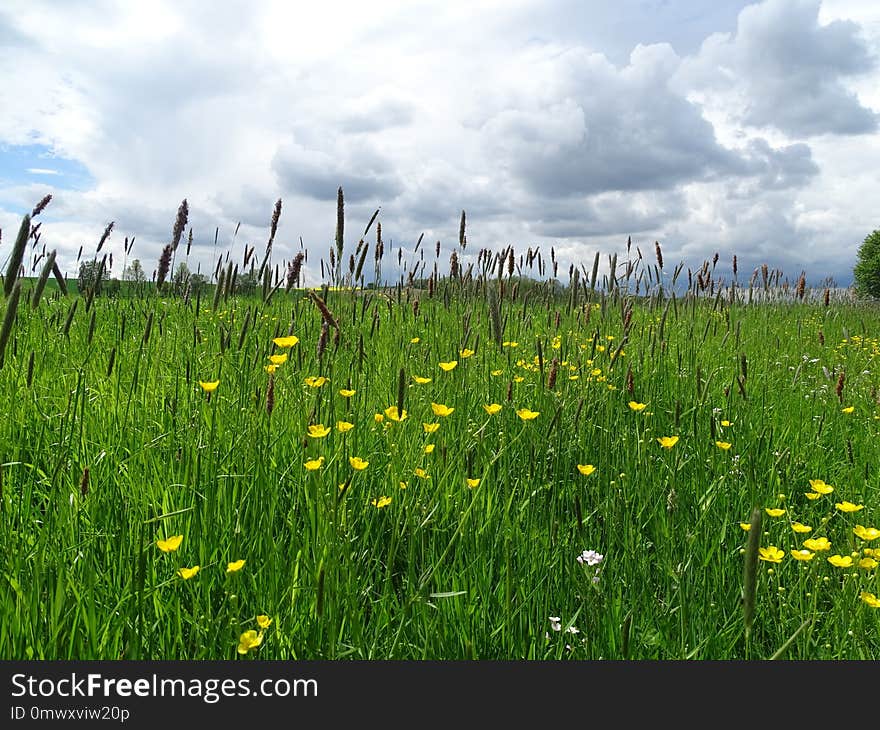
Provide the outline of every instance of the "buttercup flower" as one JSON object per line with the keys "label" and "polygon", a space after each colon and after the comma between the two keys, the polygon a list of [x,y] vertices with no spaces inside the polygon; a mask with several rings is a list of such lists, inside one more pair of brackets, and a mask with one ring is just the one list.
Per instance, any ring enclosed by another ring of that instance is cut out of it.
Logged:
{"label": "buttercup flower", "polygon": [[413,376],[413,380],[418,384],[425,384],[431,382],[431,378],[422,377],[414,375]]}
{"label": "buttercup flower", "polygon": [[216,390],[219,385],[220,381],[219,380],[213,381],[203,381],[199,380],[198,382],[200,386],[204,392],[210,393]]}
{"label": "buttercup flower", "polygon": [[422,479],[430,479],[430,477],[424,469],[419,467],[414,470],[414,475]]}
{"label": "buttercup flower", "polygon": [[733,424],[729,421],[727,420],[723,420],[719,423],[724,427],[729,427]]}
{"label": "buttercup flower", "polygon": [[232,573],[237,572],[242,569],[245,563],[245,559],[240,559],[235,561],[227,563],[226,573]]}
{"label": "buttercup flower", "polygon": [[285,337],[278,337],[273,339],[273,343],[277,346],[281,348],[289,348],[295,345],[299,342],[299,338],[293,335]]}
{"label": "buttercup flower", "polygon": [[785,509],[781,508],[765,508],[766,514],[771,517],[779,517],[785,513]]}
{"label": "buttercup flower", "polygon": [[501,404],[493,403],[487,405],[483,405],[483,409],[490,415],[497,414],[502,408]]}
{"label": "buttercup flower", "polygon": [[843,568],[851,567],[853,564],[853,560],[851,556],[842,556],[838,554],[830,556],[827,559],[829,563],[836,567]]}
{"label": "buttercup flower", "polygon": [[329,379],[323,376],[310,376],[304,379],[305,384],[311,387],[315,388],[320,387],[329,382]]}
{"label": "buttercup flower", "polygon": [[284,364],[288,359],[288,353],[284,353],[280,354],[275,354],[268,356],[272,364],[279,365]]}
{"label": "buttercup flower", "polygon": [[591,464],[587,464],[583,465],[578,463],[577,468],[580,473],[585,476],[589,476],[591,474],[596,471],[596,467]]}
{"label": "buttercup flower", "polygon": [[326,427],[322,424],[314,424],[308,426],[308,436],[315,438],[322,438],[326,436],[330,433],[330,426]]}
{"label": "buttercup flower", "polygon": [[261,645],[263,637],[263,633],[261,630],[259,634],[254,630],[248,630],[241,634],[237,650],[239,654],[244,655],[248,654],[252,650],[256,649]]}
{"label": "buttercup flower", "polygon": [[791,550],[791,554],[796,560],[803,561],[807,561],[812,560],[815,555],[816,554],[806,549],[802,549],[798,550]]}
{"label": "buttercup flower", "polygon": [[260,614],[256,616],[256,620],[258,625],[261,629],[265,629],[269,627],[272,623],[272,619],[267,615]]}
{"label": "buttercup flower", "polygon": [[351,397],[356,394],[356,390],[350,389],[340,389],[338,392],[340,396],[347,398]]}
{"label": "buttercup flower", "polygon": [[475,352],[474,350],[465,348],[460,351],[460,356],[463,360],[464,359],[471,357]]}
{"label": "buttercup flower", "polygon": [[835,504],[835,507],[840,511],[846,513],[856,512],[862,510],[864,507],[864,505],[857,505],[852,503],[848,501],[844,501]]}
{"label": "buttercup flower", "polygon": [[390,420],[397,422],[404,421],[407,417],[407,410],[403,409],[401,413],[398,413],[398,408],[395,404],[385,409],[384,413],[386,417]]}
{"label": "buttercup flower", "polygon": [[378,509],[382,509],[388,505],[392,502],[392,497],[388,496],[381,496],[377,499],[373,499],[370,503]]}
{"label": "buttercup flower", "polygon": [[339,420],[336,425],[337,430],[341,433],[344,433],[354,428],[354,424],[346,421]]}
{"label": "buttercup flower", "polygon": [[773,563],[780,563],[784,555],[784,551],[775,546],[771,546],[759,548],[759,559]]}
{"label": "buttercup flower", "polygon": [[431,454],[434,450],[435,448],[435,444],[426,444],[423,450],[425,454]]}
{"label": "buttercup flower", "polygon": [[358,471],[366,469],[369,464],[369,462],[362,459],[356,456],[351,456],[353,457],[349,457],[349,462],[351,467]]}
{"label": "buttercup flower", "polygon": [[732,445],[730,442],[718,441],[716,441],[715,444],[719,449],[726,451],[730,449]]}
{"label": "buttercup flower", "polygon": [[661,447],[668,449],[672,448],[676,445],[679,440],[679,436],[665,436],[663,437],[658,437],[657,440]]}
{"label": "buttercup flower", "polygon": [[866,527],[858,523],[853,530],[854,534],[862,540],[872,541],[880,537],[880,530],[873,527]]}
{"label": "buttercup flower", "polygon": [[183,538],[183,534],[177,535],[164,539],[158,539],[156,543],[158,548],[163,552],[171,552],[175,551],[179,548]]}
{"label": "buttercup flower", "polygon": [[829,551],[831,546],[830,541],[825,537],[821,537],[817,538],[812,538],[808,539],[803,542],[804,547],[814,552]]}
{"label": "buttercup flower", "polygon": [[860,559],[858,563],[858,567],[869,570],[876,568],[880,564],[876,559],[869,557],[865,557]]}
{"label": "buttercup flower", "polygon": [[182,579],[187,580],[193,577],[198,573],[200,569],[200,565],[196,565],[190,568],[183,567],[178,570],[177,573]]}
{"label": "buttercup flower", "polygon": [[834,487],[825,483],[822,479],[813,479],[809,481],[811,489],[815,492],[819,494],[828,494],[834,491]]}
{"label": "buttercup flower", "polygon": [[440,426],[440,422],[434,423],[423,423],[423,428],[425,432],[429,434],[437,431]]}
{"label": "buttercup flower", "polygon": [[323,464],[325,459],[324,456],[319,456],[317,459],[309,460],[304,463],[305,468],[311,471],[319,469]]}
{"label": "buttercup flower", "polygon": [[541,412],[532,411],[527,408],[516,409],[516,413],[519,418],[525,421],[529,420],[533,420],[539,416]]}
{"label": "buttercup flower", "polygon": [[853,413],[855,409],[854,406],[849,406],[841,409],[841,412],[845,414],[849,414]]}
{"label": "buttercup flower", "polygon": [[791,526],[793,531],[797,533],[806,533],[811,532],[812,528],[799,522],[793,522]]}
{"label": "buttercup flower", "polygon": [[440,362],[439,367],[445,371],[448,372],[452,370],[457,366],[458,362],[457,360],[453,360],[446,362]]}
{"label": "buttercup flower", "polygon": [[431,404],[433,414],[440,417],[444,417],[450,415],[455,409],[447,406],[443,404],[432,403]]}
{"label": "buttercup flower", "polygon": [[466,478],[466,482],[469,488],[474,488],[478,486],[480,482],[480,478]]}
{"label": "buttercup flower", "polygon": [[643,411],[648,404],[630,400],[628,406],[632,411],[639,412]]}

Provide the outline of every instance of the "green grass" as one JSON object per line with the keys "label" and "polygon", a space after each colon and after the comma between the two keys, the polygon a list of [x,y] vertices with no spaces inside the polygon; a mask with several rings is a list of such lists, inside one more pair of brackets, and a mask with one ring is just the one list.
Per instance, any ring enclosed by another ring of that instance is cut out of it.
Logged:
{"label": "green grass", "polygon": [[[50,288],[33,310],[27,281],[0,375],[2,494],[0,498],[0,657],[7,659],[236,659],[240,634],[257,626],[258,613],[273,619],[250,658],[351,659],[767,659],[865,659],[880,656],[880,611],[859,598],[862,591],[880,595],[878,568],[835,567],[825,558],[879,546],[854,536],[855,524],[878,527],[878,311],[864,304],[808,304],[795,298],[748,305],[746,295],[665,299],[534,288],[527,299],[506,285],[500,300],[506,347],[494,343],[484,291],[492,279],[469,286],[442,279],[432,296],[401,291],[326,294],[338,324],[318,357],[322,313],[303,292],[278,292],[270,299],[230,297],[212,311],[212,295],[189,300],[156,297],[80,300],[66,337],[63,329],[73,300]],[[742,610],[745,531],[754,507],[786,509],[781,518],[763,514],[760,546],[783,549],[781,564],[758,560],[753,624],[747,640]],[[789,554],[807,538],[827,535],[832,549],[800,563]],[[399,370],[405,374],[405,421],[375,420],[398,399]],[[268,356],[290,353],[274,374],[274,409],[267,413]],[[599,571],[576,560],[586,548],[604,555]],[[833,493],[809,500],[811,478],[834,485]],[[164,553],[156,541],[183,534],[179,550]],[[323,439],[306,436],[309,424],[334,426]],[[300,341],[287,351],[271,340],[291,333]],[[433,415],[432,402],[455,408],[446,418]],[[845,499],[864,508],[848,514],[834,507]],[[623,318],[629,304],[633,313],[622,352]],[[175,571],[196,565],[201,571],[185,581]],[[209,398],[197,381],[221,381]],[[320,374],[330,381],[317,389],[303,381]],[[554,388],[546,386],[554,357],[559,363]],[[519,407],[540,412],[533,421],[519,419]],[[680,440],[669,450],[656,439],[674,434]],[[370,462],[362,472],[351,468],[352,455]],[[309,472],[303,462],[321,456],[322,468]],[[356,424],[345,435],[334,428],[340,419]],[[808,535],[793,532],[794,520],[813,527]],[[244,558],[242,570],[227,574],[226,565]],[[452,359],[459,365],[446,373],[437,364]],[[840,372],[846,373],[841,398],[835,390]],[[640,413],[629,408],[630,400],[648,404]],[[597,467],[584,477],[577,464]],[[502,404],[494,416],[482,406]],[[440,423],[430,435],[422,423]]]}

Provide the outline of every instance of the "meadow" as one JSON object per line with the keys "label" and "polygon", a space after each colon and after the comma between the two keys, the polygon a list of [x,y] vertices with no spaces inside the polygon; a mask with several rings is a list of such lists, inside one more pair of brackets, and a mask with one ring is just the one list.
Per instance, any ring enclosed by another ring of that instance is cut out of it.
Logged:
{"label": "meadow", "polygon": [[[545,253],[482,252],[465,271],[462,240],[448,272],[369,289],[353,257],[314,289],[288,285],[279,275],[250,296],[215,281],[202,292],[173,294],[151,282],[134,295],[111,297],[63,290],[47,276],[17,279],[2,302],[0,393],[0,659],[824,659],[870,659],[880,657],[880,496],[878,472],[880,317],[874,305],[815,291],[766,270],[724,283],[713,276],[717,259],[692,272],[680,264],[671,271],[631,250],[598,278],[598,262],[552,262],[568,282],[537,275],[552,264]],[[422,260],[449,261],[437,245]]]}

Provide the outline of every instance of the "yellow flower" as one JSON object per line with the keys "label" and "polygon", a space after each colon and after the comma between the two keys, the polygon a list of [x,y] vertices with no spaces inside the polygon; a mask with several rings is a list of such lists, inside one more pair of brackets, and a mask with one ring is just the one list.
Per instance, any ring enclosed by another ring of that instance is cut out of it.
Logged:
{"label": "yellow flower", "polygon": [[422,479],[430,479],[430,477],[427,473],[423,468],[416,468],[414,471],[414,475]]}
{"label": "yellow flower", "polygon": [[424,446],[424,453],[426,454],[430,454],[434,451],[435,447],[435,444],[428,444]]}
{"label": "yellow flower", "polygon": [[495,369],[490,372],[491,376],[495,377],[499,376],[503,374],[503,370],[501,369]]}
{"label": "yellow flower", "polygon": [[844,501],[835,504],[835,507],[842,512],[847,513],[856,512],[862,510],[864,507],[864,505],[857,505],[852,503],[848,501]]}
{"label": "yellow flower", "polygon": [[873,527],[866,527],[858,523],[853,530],[854,534],[861,539],[868,541],[872,541],[880,537],[880,530]]}
{"label": "yellow flower", "polygon": [[829,563],[836,567],[840,568],[844,568],[851,567],[853,563],[852,557],[848,555],[844,556],[837,554],[828,557],[827,559]]}
{"label": "yellow flower", "polygon": [[518,346],[518,342],[514,341],[505,341],[502,343],[502,347],[507,347],[514,348]]}
{"label": "yellow flower", "polygon": [[284,364],[288,359],[288,353],[284,353],[280,354],[275,354],[268,356],[272,364],[279,365]]}
{"label": "yellow flower", "polygon": [[166,553],[175,551],[179,548],[183,538],[182,534],[163,539],[158,539],[156,544],[161,551]]}
{"label": "yellow flower", "polygon": [[751,527],[751,523],[740,522],[739,525],[743,531],[749,531]]}
{"label": "yellow flower", "polygon": [[398,413],[398,407],[395,405],[387,407],[384,412],[387,418],[393,421],[398,422],[405,420],[407,417],[407,410],[403,409],[401,413]]}
{"label": "yellow flower", "polygon": [[324,461],[324,456],[319,456],[317,459],[309,460],[304,463],[305,468],[311,471],[319,469],[323,465]]}
{"label": "yellow flower", "polygon": [[377,499],[373,499],[370,503],[378,509],[382,509],[388,505],[392,502],[392,497],[388,496],[381,496]]}
{"label": "yellow flower", "polygon": [[400,482],[399,480],[399,487],[404,490],[408,487],[407,482],[401,480]]}
{"label": "yellow flower", "polygon": [[198,573],[200,569],[200,565],[196,565],[190,568],[183,567],[178,570],[177,573],[182,579],[187,580],[193,577]]}
{"label": "yellow flower", "polygon": [[293,335],[285,337],[278,337],[273,339],[273,343],[277,346],[281,348],[289,348],[295,345],[299,342],[299,338]]}
{"label": "yellow flower", "polygon": [[784,555],[784,551],[783,551],[777,547],[771,545],[771,546],[759,548],[759,558],[764,561],[774,563],[780,563]]}
{"label": "yellow flower", "polygon": [[370,462],[364,460],[359,457],[354,456],[349,458],[349,462],[351,467],[358,471],[366,469]]}
{"label": "yellow flower", "polygon": [[669,449],[673,448],[679,440],[679,436],[665,436],[663,437],[658,437],[657,440],[660,445],[664,448]]}
{"label": "yellow flower", "polygon": [[377,423],[382,423],[384,420],[384,415],[381,413],[378,413],[374,414],[374,421]]}
{"label": "yellow flower", "polygon": [[596,471],[596,467],[591,464],[582,465],[578,463],[577,468],[580,473],[585,476],[589,476],[591,474]]}
{"label": "yellow flower", "polygon": [[791,554],[796,560],[801,561],[808,561],[813,559],[816,554],[806,549],[795,550],[791,550]]}
{"label": "yellow flower", "polygon": [[443,404],[438,404],[432,402],[431,405],[434,415],[441,417],[449,416],[455,409],[447,406]]}
{"label": "yellow flower", "polygon": [[841,412],[845,414],[850,414],[854,412],[854,406],[849,406],[841,409]]}
{"label": "yellow flower", "polygon": [[599,376],[603,373],[602,372],[601,368],[593,368],[590,373],[591,376],[595,377]]}
{"label": "yellow flower", "polygon": [[420,338],[418,337],[414,337],[410,339],[411,344],[417,344],[420,342]]}
{"label": "yellow flower", "polygon": [[339,389],[339,395],[343,397],[348,398],[352,397],[356,392],[354,389]]}
{"label": "yellow flower", "polygon": [[639,412],[645,409],[647,405],[646,403],[642,403],[635,401],[629,401],[628,406],[632,411]]}
{"label": "yellow flower", "polygon": [[502,408],[501,404],[493,403],[487,405],[483,405],[484,410],[490,415],[497,414]]}
{"label": "yellow flower", "polygon": [[730,449],[732,445],[731,443],[722,441],[716,441],[715,443],[718,448],[723,450],[726,451]]}
{"label": "yellow flower", "polygon": [[330,380],[323,376],[308,376],[304,381],[307,386],[316,388],[322,386]]}
{"label": "yellow flower", "polygon": [[859,596],[861,600],[873,608],[880,608],[880,600],[873,593],[862,591]]}
{"label": "yellow flower", "polygon": [[805,493],[804,493],[808,500],[812,500],[811,501],[819,499],[822,495],[820,493],[814,492],[807,492]]}
{"label": "yellow flower", "polygon": [[460,351],[460,356],[463,360],[464,359],[468,358],[475,354],[475,351],[471,349],[465,348]]}
{"label": "yellow flower", "polygon": [[198,380],[199,384],[204,392],[210,393],[216,390],[219,385],[220,380],[212,381],[207,381],[209,382]]}
{"label": "yellow flower", "polygon": [[330,431],[330,426],[326,427],[322,424],[314,424],[308,426],[308,436],[315,438],[322,438],[328,435]]}
{"label": "yellow flower", "polygon": [[785,513],[785,509],[781,508],[765,508],[765,511],[769,517],[779,517]]}
{"label": "yellow flower", "polygon": [[413,380],[418,384],[425,384],[431,382],[432,379],[413,375]]}
{"label": "yellow flower", "polygon": [[245,563],[245,559],[240,559],[233,562],[229,562],[226,569],[226,573],[233,573],[238,571],[242,569]]}
{"label": "yellow flower", "polygon": [[256,616],[256,620],[258,625],[261,629],[265,629],[269,627],[272,623],[272,619],[267,615],[260,614]]}
{"label": "yellow flower", "polygon": [[242,655],[246,655],[250,651],[259,647],[262,642],[264,632],[260,631],[259,634],[254,630],[248,630],[241,634],[237,648],[237,652]]}
{"label": "yellow flower", "polygon": [[469,488],[474,488],[478,486],[480,482],[480,478],[466,478],[466,482]]}
{"label": "yellow flower", "polygon": [[513,380],[517,383],[523,382],[524,378],[521,376],[514,376]]}
{"label": "yellow flower", "polygon": [[273,373],[277,370],[278,366],[274,364],[269,364],[264,367],[267,373]]}
{"label": "yellow flower", "polygon": [[439,367],[445,371],[450,371],[454,369],[457,365],[459,361],[454,360],[447,362],[439,362]]}
{"label": "yellow flower", "polygon": [[532,411],[527,408],[516,409],[516,413],[519,418],[525,421],[530,420],[537,418],[540,414],[540,412]]}
{"label": "yellow flower", "polygon": [[439,422],[435,423],[423,423],[423,428],[425,432],[429,434],[437,431],[440,427],[440,423]]}
{"label": "yellow flower", "polygon": [[876,568],[880,563],[876,560],[870,557],[865,557],[860,559],[858,563],[858,567],[870,570]]}
{"label": "yellow flower", "polygon": [[799,533],[804,533],[811,532],[812,528],[799,522],[794,522],[791,526],[794,532]]}
{"label": "yellow flower", "polygon": [[813,479],[809,481],[811,489],[815,492],[819,494],[828,494],[834,491],[834,487],[825,483],[822,479]]}
{"label": "yellow flower", "polygon": [[339,420],[336,425],[337,430],[341,433],[344,433],[354,428],[354,424],[346,421]]}
{"label": "yellow flower", "polygon": [[728,427],[732,425],[732,423],[728,420],[723,420],[719,423],[724,427]]}
{"label": "yellow flower", "polygon": [[804,547],[812,551],[818,552],[830,550],[831,544],[829,540],[825,537],[820,537],[818,538],[814,538],[806,539],[803,543]]}

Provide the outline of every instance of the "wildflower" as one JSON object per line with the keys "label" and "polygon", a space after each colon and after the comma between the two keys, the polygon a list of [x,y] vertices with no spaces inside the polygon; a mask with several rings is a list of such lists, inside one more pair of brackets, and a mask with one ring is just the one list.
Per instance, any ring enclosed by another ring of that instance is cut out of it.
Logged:
{"label": "wildflower", "polygon": [[840,511],[845,513],[849,513],[859,511],[864,509],[864,505],[857,505],[852,503],[848,501],[844,501],[835,504],[835,507]]}
{"label": "wildflower", "polygon": [[750,523],[742,522],[740,522],[739,525],[743,531],[749,531],[751,527]]}
{"label": "wildflower", "polygon": [[374,414],[374,421],[377,423],[382,423],[384,420],[384,415],[381,413],[378,413]]}
{"label": "wildflower", "polygon": [[277,346],[283,348],[289,348],[295,345],[299,342],[299,338],[293,335],[285,337],[278,337],[273,339],[273,343]]}
{"label": "wildflower", "polygon": [[267,373],[273,373],[277,370],[278,366],[274,364],[269,364],[264,367]]}
{"label": "wildflower", "polygon": [[799,522],[793,522],[791,526],[794,532],[799,533],[804,533],[811,532],[812,528]]}
{"label": "wildflower", "polygon": [[204,392],[211,393],[215,391],[219,385],[220,380],[212,381],[203,381],[199,380],[198,382],[200,386]]}
{"label": "wildflower", "polygon": [[514,348],[518,346],[518,342],[514,341],[505,341],[502,343],[502,347],[505,347]]}
{"label": "wildflower", "polygon": [[407,417],[407,412],[405,408],[399,414],[397,405],[387,407],[384,412],[386,417],[390,420],[397,422],[404,421]]}
{"label": "wildflower", "polygon": [[499,376],[503,374],[503,370],[501,369],[496,369],[491,371],[490,370],[490,375],[494,377],[495,377]]}
{"label": "wildflower", "polygon": [[815,552],[828,551],[830,550],[831,544],[829,540],[825,537],[820,537],[818,538],[812,538],[808,539],[803,542],[804,547]]}
{"label": "wildflower", "polygon": [[813,479],[809,481],[811,489],[815,492],[822,495],[830,493],[834,491],[834,487],[825,483],[822,479]]}
{"label": "wildflower", "polygon": [[679,436],[666,436],[662,437],[658,437],[657,440],[661,447],[668,449],[672,449],[679,439]]}
{"label": "wildflower", "polygon": [[853,413],[855,409],[854,406],[849,406],[841,409],[841,412],[845,414],[849,414]]}
{"label": "wildflower", "polygon": [[354,428],[354,424],[346,421],[339,420],[336,425],[337,430],[341,433],[344,433]]}
{"label": "wildflower", "polygon": [[423,468],[416,468],[414,471],[414,475],[422,479],[430,479],[430,477],[427,473]]}
{"label": "wildflower", "polygon": [[450,415],[455,409],[442,404],[432,403],[431,404],[433,414],[440,417],[444,417]]}
{"label": "wildflower", "polygon": [[235,561],[227,563],[226,573],[232,573],[237,572],[242,569],[245,563],[245,559],[240,559]]}
{"label": "wildflower", "polygon": [[157,540],[157,547],[163,552],[174,552],[179,548],[183,538],[183,534]]}
{"label": "wildflower", "polygon": [[728,427],[732,426],[732,423],[728,420],[723,420],[719,423],[724,427]]}
{"label": "wildflower", "polygon": [[377,499],[373,499],[370,503],[378,509],[382,509],[388,505],[392,502],[392,497],[383,495]]}
{"label": "wildflower", "polygon": [[600,564],[604,560],[604,556],[596,551],[592,550],[584,550],[576,559],[581,565],[595,566]]}
{"label": "wildflower", "polygon": [[822,496],[820,493],[814,492],[807,492],[805,493],[804,493],[808,500],[809,500],[813,501],[818,499]]}
{"label": "wildflower", "polygon": [[577,468],[582,475],[587,476],[591,475],[592,473],[596,471],[596,467],[591,464],[587,464],[583,465],[578,463]]}
{"label": "wildflower", "polygon": [[516,409],[516,413],[519,418],[525,421],[530,420],[537,418],[540,414],[540,412],[531,411],[530,409],[526,408]]}
{"label": "wildflower", "polygon": [[453,360],[446,362],[439,362],[439,367],[445,371],[448,372],[452,370],[457,366],[458,362],[457,360]]}
{"label": "wildflower", "polygon": [[475,351],[471,349],[465,348],[460,351],[460,356],[463,360],[464,359],[468,358],[475,354]]}
{"label": "wildflower", "polygon": [[198,573],[200,569],[200,565],[196,565],[190,568],[183,567],[178,570],[177,573],[182,579],[187,580],[193,577]]}
{"label": "wildflower", "polygon": [[340,396],[347,398],[353,397],[357,391],[353,389],[340,389],[338,392]]}
{"label": "wildflower", "polygon": [[435,447],[435,444],[426,444],[424,447],[424,453],[426,454],[430,454],[434,451]]}
{"label": "wildflower", "polygon": [[780,563],[784,555],[784,551],[775,546],[771,546],[759,548],[759,559],[767,562],[776,563]]}
{"label": "wildflower", "polygon": [[322,438],[328,435],[330,431],[330,426],[326,427],[322,424],[314,424],[308,426],[308,436],[315,438]]}
{"label": "wildflower", "polygon": [[478,486],[480,482],[480,478],[466,478],[466,482],[468,487],[470,488],[474,488]]}
{"label": "wildflower", "polygon": [[404,490],[406,489],[408,485],[407,482],[400,480],[399,483],[399,488]]}
{"label": "wildflower", "polygon": [[492,403],[487,405],[483,405],[484,410],[490,415],[497,414],[502,408],[501,404]]}
{"label": "wildflower", "polygon": [[437,431],[440,426],[440,422],[434,423],[423,423],[424,432],[429,434]]}
{"label": "wildflower", "polygon": [[417,344],[420,342],[420,338],[418,337],[414,337],[410,339],[411,344]]}
{"label": "wildflower", "polygon": [[785,513],[785,509],[781,508],[765,508],[766,514],[771,517],[779,517]]}
{"label": "wildflower", "polygon": [[719,449],[726,451],[730,449],[732,445],[730,442],[718,441],[716,441],[715,444]]}
{"label": "wildflower", "polygon": [[317,459],[309,460],[304,463],[305,468],[310,471],[313,471],[318,469],[323,465],[324,461],[324,456],[319,456]]}
{"label": "wildflower", "polygon": [[550,615],[549,619],[551,626],[552,631],[561,631],[561,617],[551,616]]}
{"label": "wildflower", "polygon": [[364,460],[359,457],[354,456],[349,458],[349,462],[352,468],[359,471],[366,469],[370,462]]}
{"label": "wildflower", "polygon": [[288,353],[283,353],[281,354],[274,354],[269,356],[269,360],[270,360],[272,364],[279,365],[284,364],[288,359]]}
{"label": "wildflower", "polygon": [[322,386],[330,380],[323,376],[310,376],[304,379],[305,384],[311,387],[317,388]]}
{"label": "wildflower", "polygon": [[858,567],[870,570],[875,568],[879,565],[878,561],[873,558],[869,557],[865,557],[860,559],[858,563]]}
{"label": "wildflower", "polygon": [[247,655],[251,650],[256,649],[261,645],[263,637],[263,633],[261,630],[258,634],[255,630],[248,630],[241,634],[237,650],[240,655]]}
{"label": "wildflower", "polygon": [[801,549],[797,550],[791,550],[791,554],[796,560],[801,561],[808,561],[814,558],[815,554],[809,550],[805,549]]}
{"label": "wildflower", "polygon": [[523,382],[524,378],[521,376],[514,376],[513,381],[517,383],[519,383]]}
{"label": "wildflower", "polygon": [[862,591],[859,595],[860,599],[868,605],[873,608],[880,608],[880,599],[877,598],[875,594],[866,591]]}
{"label": "wildflower", "polygon": [[872,541],[880,537],[880,530],[873,527],[866,527],[858,523],[853,530],[854,534],[861,539],[868,541]]}
{"label": "wildflower", "polygon": [[644,410],[648,404],[635,401],[629,401],[628,405],[631,410],[636,412],[640,412]]}
{"label": "wildflower", "polygon": [[852,556],[842,556],[838,554],[827,557],[828,562],[834,566],[840,568],[844,568],[851,567],[853,563]]}
{"label": "wildflower", "polygon": [[431,378],[422,377],[414,375],[413,376],[413,380],[418,384],[425,384],[431,382]]}
{"label": "wildflower", "polygon": [[260,614],[256,616],[256,620],[258,625],[261,629],[265,629],[269,627],[272,623],[272,619],[267,615]]}

